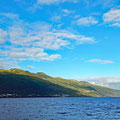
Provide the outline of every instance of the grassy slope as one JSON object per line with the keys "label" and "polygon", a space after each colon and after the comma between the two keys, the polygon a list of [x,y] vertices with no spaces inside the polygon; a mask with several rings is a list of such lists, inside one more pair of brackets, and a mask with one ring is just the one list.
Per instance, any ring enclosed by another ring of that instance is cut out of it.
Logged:
{"label": "grassy slope", "polygon": [[120,92],[115,90],[98,86],[93,85],[85,82],[79,82],[74,80],[70,80],[66,79],[58,78],[51,77],[41,72],[37,73],[32,73],[18,69],[12,69],[8,70],[0,70],[0,94],[17,94],[17,96],[33,96],[120,96]]}

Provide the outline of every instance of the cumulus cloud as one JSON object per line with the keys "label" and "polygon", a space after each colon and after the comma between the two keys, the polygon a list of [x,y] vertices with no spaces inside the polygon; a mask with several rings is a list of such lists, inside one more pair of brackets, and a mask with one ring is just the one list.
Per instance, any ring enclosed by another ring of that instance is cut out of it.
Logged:
{"label": "cumulus cloud", "polygon": [[[58,54],[49,54],[48,55],[47,50],[56,50],[67,47],[68,46],[72,46],[77,44],[77,45],[85,43],[94,43],[95,41],[96,40],[92,37],[87,37],[83,35],[78,34],[67,30],[59,29],[52,28],[52,26],[46,23],[38,22],[32,23],[30,24],[23,21],[19,19],[19,16],[15,15],[11,14],[2,14],[4,17],[11,18],[13,22],[12,24],[8,25],[5,26],[7,27],[3,30],[4,29],[0,29],[0,43],[2,47],[0,50],[0,56],[9,58],[9,60],[14,60],[18,61],[25,60],[30,60],[39,61],[41,60],[52,61],[56,59],[60,59],[62,55]],[[16,16],[17,16],[17,22],[16,20]]]}
{"label": "cumulus cloud", "polygon": [[76,20],[75,23],[78,25],[82,25],[87,26],[95,24],[99,23],[98,22],[95,18],[90,16],[91,17],[83,17]]}
{"label": "cumulus cloud", "polygon": [[6,50],[1,50],[0,53],[2,56],[7,56],[5,57],[13,58],[17,60],[31,60],[38,61],[43,60],[52,61],[56,59],[60,59],[61,57],[62,56],[58,54],[54,54],[50,55],[43,51],[45,50],[41,48],[28,48],[22,47],[21,49],[17,48],[19,49],[15,48],[10,48]]}
{"label": "cumulus cloud", "polygon": [[98,85],[111,88],[115,89],[119,89],[120,91],[120,77],[119,76],[117,77],[95,77],[91,78],[77,79],[80,81],[86,81],[92,84],[97,85]]}
{"label": "cumulus cloud", "polygon": [[103,19],[104,23],[109,24],[111,26],[116,26],[120,27],[120,9],[113,9],[107,12],[103,15]]}
{"label": "cumulus cloud", "polygon": [[114,63],[114,62],[110,60],[105,60],[97,59],[93,59],[88,61],[89,62],[101,64],[110,64]]}

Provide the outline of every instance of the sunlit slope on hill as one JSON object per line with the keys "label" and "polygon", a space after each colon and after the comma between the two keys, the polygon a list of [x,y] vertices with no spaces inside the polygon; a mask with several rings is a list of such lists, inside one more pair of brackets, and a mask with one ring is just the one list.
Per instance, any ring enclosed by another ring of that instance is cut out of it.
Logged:
{"label": "sunlit slope on hill", "polygon": [[0,72],[0,96],[3,97],[35,97],[39,96],[43,97],[62,96],[60,97],[67,96],[90,96],[94,97],[105,96],[120,96],[120,91],[115,90],[103,87],[90,84],[86,82],[80,82],[75,80],[67,79],[63,79],[59,77],[53,77],[49,76],[44,73],[40,72],[36,73],[30,73],[29,71],[25,71],[18,69],[14,68],[16,69],[5,70],[1,69]]}

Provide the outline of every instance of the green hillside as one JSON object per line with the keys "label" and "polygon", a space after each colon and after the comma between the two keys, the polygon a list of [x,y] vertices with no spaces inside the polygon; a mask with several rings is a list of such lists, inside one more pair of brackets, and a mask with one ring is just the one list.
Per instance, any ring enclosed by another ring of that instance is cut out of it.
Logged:
{"label": "green hillside", "polygon": [[93,97],[106,96],[120,96],[120,91],[115,90],[90,84],[86,82],[80,82],[75,80],[67,79],[63,79],[59,77],[53,77],[49,76],[44,73],[40,72],[36,73],[31,73],[28,71],[24,71],[19,69],[13,68],[15,69],[6,70],[0,69],[0,97],[53,97],[57,96],[61,97],[70,96],[89,96]]}

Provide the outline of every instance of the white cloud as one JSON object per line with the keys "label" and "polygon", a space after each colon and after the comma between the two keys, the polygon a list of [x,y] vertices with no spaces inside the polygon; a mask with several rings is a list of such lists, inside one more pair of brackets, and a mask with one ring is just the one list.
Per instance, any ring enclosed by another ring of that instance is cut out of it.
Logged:
{"label": "white cloud", "polygon": [[37,4],[43,5],[47,5],[59,3],[70,2],[76,3],[78,0],[37,0]]}
{"label": "white cloud", "polygon": [[119,2],[119,0],[83,0],[82,3],[84,1],[85,2],[85,6],[89,8],[93,8],[97,7],[101,8],[100,7],[103,9],[109,8],[113,8],[117,6],[118,6]]}
{"label": "white cloud", "polygon": [[66,30],[60,30],[62,31],[58,31],[54,34],[58,37],[61,38],[68,40],[67,39],[76,41],[75,42],[75,44],[81,44],[88,43],[92,43],[96,42],[94,38],[92,37],[87,37],[83,35],[75,34]]}
{"label": "white cloud", "polygon": [[0,44],[4,43],[5,41],[5,37],[7,37],[7,32],[1,29],[0,30]]}
{"label": "white cloud", "polygon": [[33,11],[32,12],[36,11],[36,9],[43,8],[40,6],[45,5],[54,5],[62,3],[63,3],[67,2],[65,3],[69,2],[74,3],[76,3],[80,0],[36,0],[36,1],[30,8],[29,6],[29,10]]}
{"label": "white cloud", "polygon": [[15,24],[19,24],[23,22],[23,21],[19,19],[19,15],[18,14],[10,13],[0,13],[0,19],[1,17],[0,22],[0,24],[3,25],[4,23],[4,26],[8,26],[7,27],[12,25]]}
{"label": "white cloud", "polygon": [[[10,42],[14,45],[27,46],[34,47],[38,47],[44,49],[55,49],[53,50],[60,49],[62,47],[64,47],[71,44],[71,41],[72,39],[74,44],[75,42],[80,44],[87,43],[95,42],[95,39],[92,37],[87,37],[83,35],[77,34],[74,33],[67,30],[65,30],[59,29],[61,30],[51,29],[53,28],[49,25],[46,25],[42,23],[35,23],[27,24],[23,22],[22,24],[12,25],[14,26],[8,27],[8,30],[6,31]],[[2,29],[1,31],[3,31]],[[42,24],[44,25],[41,25]],[[3,41],[3,38],[2,39]]]}
{"label": "white cloud", "polygon": [[120,9],[113,9],[107,12],[103,15],[103,19],[104,23],[109,24],[111,26],[119,26],[120,28]]}
{"label": "white cloud", "polygon": [[54,21],[58,21],[56,22],[60,21],[62,16],[60,15],[55,15],[57,16],[52,16],[50,20]]}
{"label": "white cloud", "polygon": [[33,69],[34,67],[35,66],[28,65],[27,68]]}
{"label": "white cloud", "polygon": [[78,14],[74,16],[75,19],[80,18],[80,15]]}
{"label": "white cloud", "polygon": [[4,16],[11,19],[19,19],[19,15],[18,14],[10,13],[0,13],[1,16]]}
{"label": "white cloud", "polygon": [[38,61],[43,60],[52,61],[56,59],[60,59],[61,57],[61,55],[57,54],[48,55],[48,54],[44,52],[44,49],[40,48],[26,48],[22,47],[22,49],[16,48],[15,49],[13,48],[9,49],[5,51],[6,50],[1,50],[0,53],[2,56],[7,56],[5,57],[13,58],[19,61],[20,60],[29,60]]}
{"label": "white cloud", "polygon": [[62,19],[64,19],[64,17],[73,17],[73,13],[76,12],[71,10],[66,9],[62,9],[62,10],[56,12],[55,15],[51,15],[53,16],[49,19],[55,22],[61,22]]}
{"label": "white cloud", "polygon": [[61,57],[61,55],[57,54],[53,54],[47,57],[43,57],[41,58],[42,60],[53,61],[55,59],[60,59]]}
{"label": "white cloud", "polygon": [[114,63],[114,62],[110,60],[105,60],[97,59],[93,59],[88,61],[89,62],[102,64],[110,64]]}
{"label": "white cloud", "polygon": [[[2,47],[0,50],[0,56],[3,57],[8,58],[8,61],[16,61],[29,60],[38,61],[43,60],[52,61],[56,59],[60,59],[62,55],[58,54],[48,54],[47,51],[50,50],[56,50],[69,46],[73,46],[85,43],[94,43],[95,41],[95,39],[91,37],[87,37],[83,35],[78,34],[67,30],[59,29],[53,29],[52,26],[46,23],[41,22],[31,23],[30,24],[23,21],[19,19],[19,16],[15,15],[11,14],[4,14],[5,17],[17,22],[14,22],[10,23],[10,25],[6,26],[5,30],[1,29],[0,30],[0,43]],[[17,21],[16,20],[16,16],[17,16]],[[8,43],[10,44],[6,44],[6,42]]]}
{"label": "white cloud", "polygon": [[78,44],[89,43],[95,43],[96,42],[94,38],[92,37],[88,37],[81,35],[80,36],[79,35],[77,40]]}
{"label": "white cloud", "polygon": [[88,26],[93,24],[97,24],[98,22],[95,18],[90,16],[91,17],[83,17],[76,20],[75,23],[78,25],[83,25]]}
{"label": "white cloud", "polygon": [[8,69],[12,67],[13,68],[19,68],[19,67],[16,60],[5,58],[0,58],[0,69]]}
{"label": "white cloud", "polygon": [[120,91],[120,77],[95,77],[91,78],[77,79],[80,81],[86,81],[92,84],[98,85],[111,88],[115,89],[119,89]]}
{"label": "white cloud", "polygon": [[75,12],[67,9],[63,9],[62,12],[63,12],[63,16],[67,16]]}

